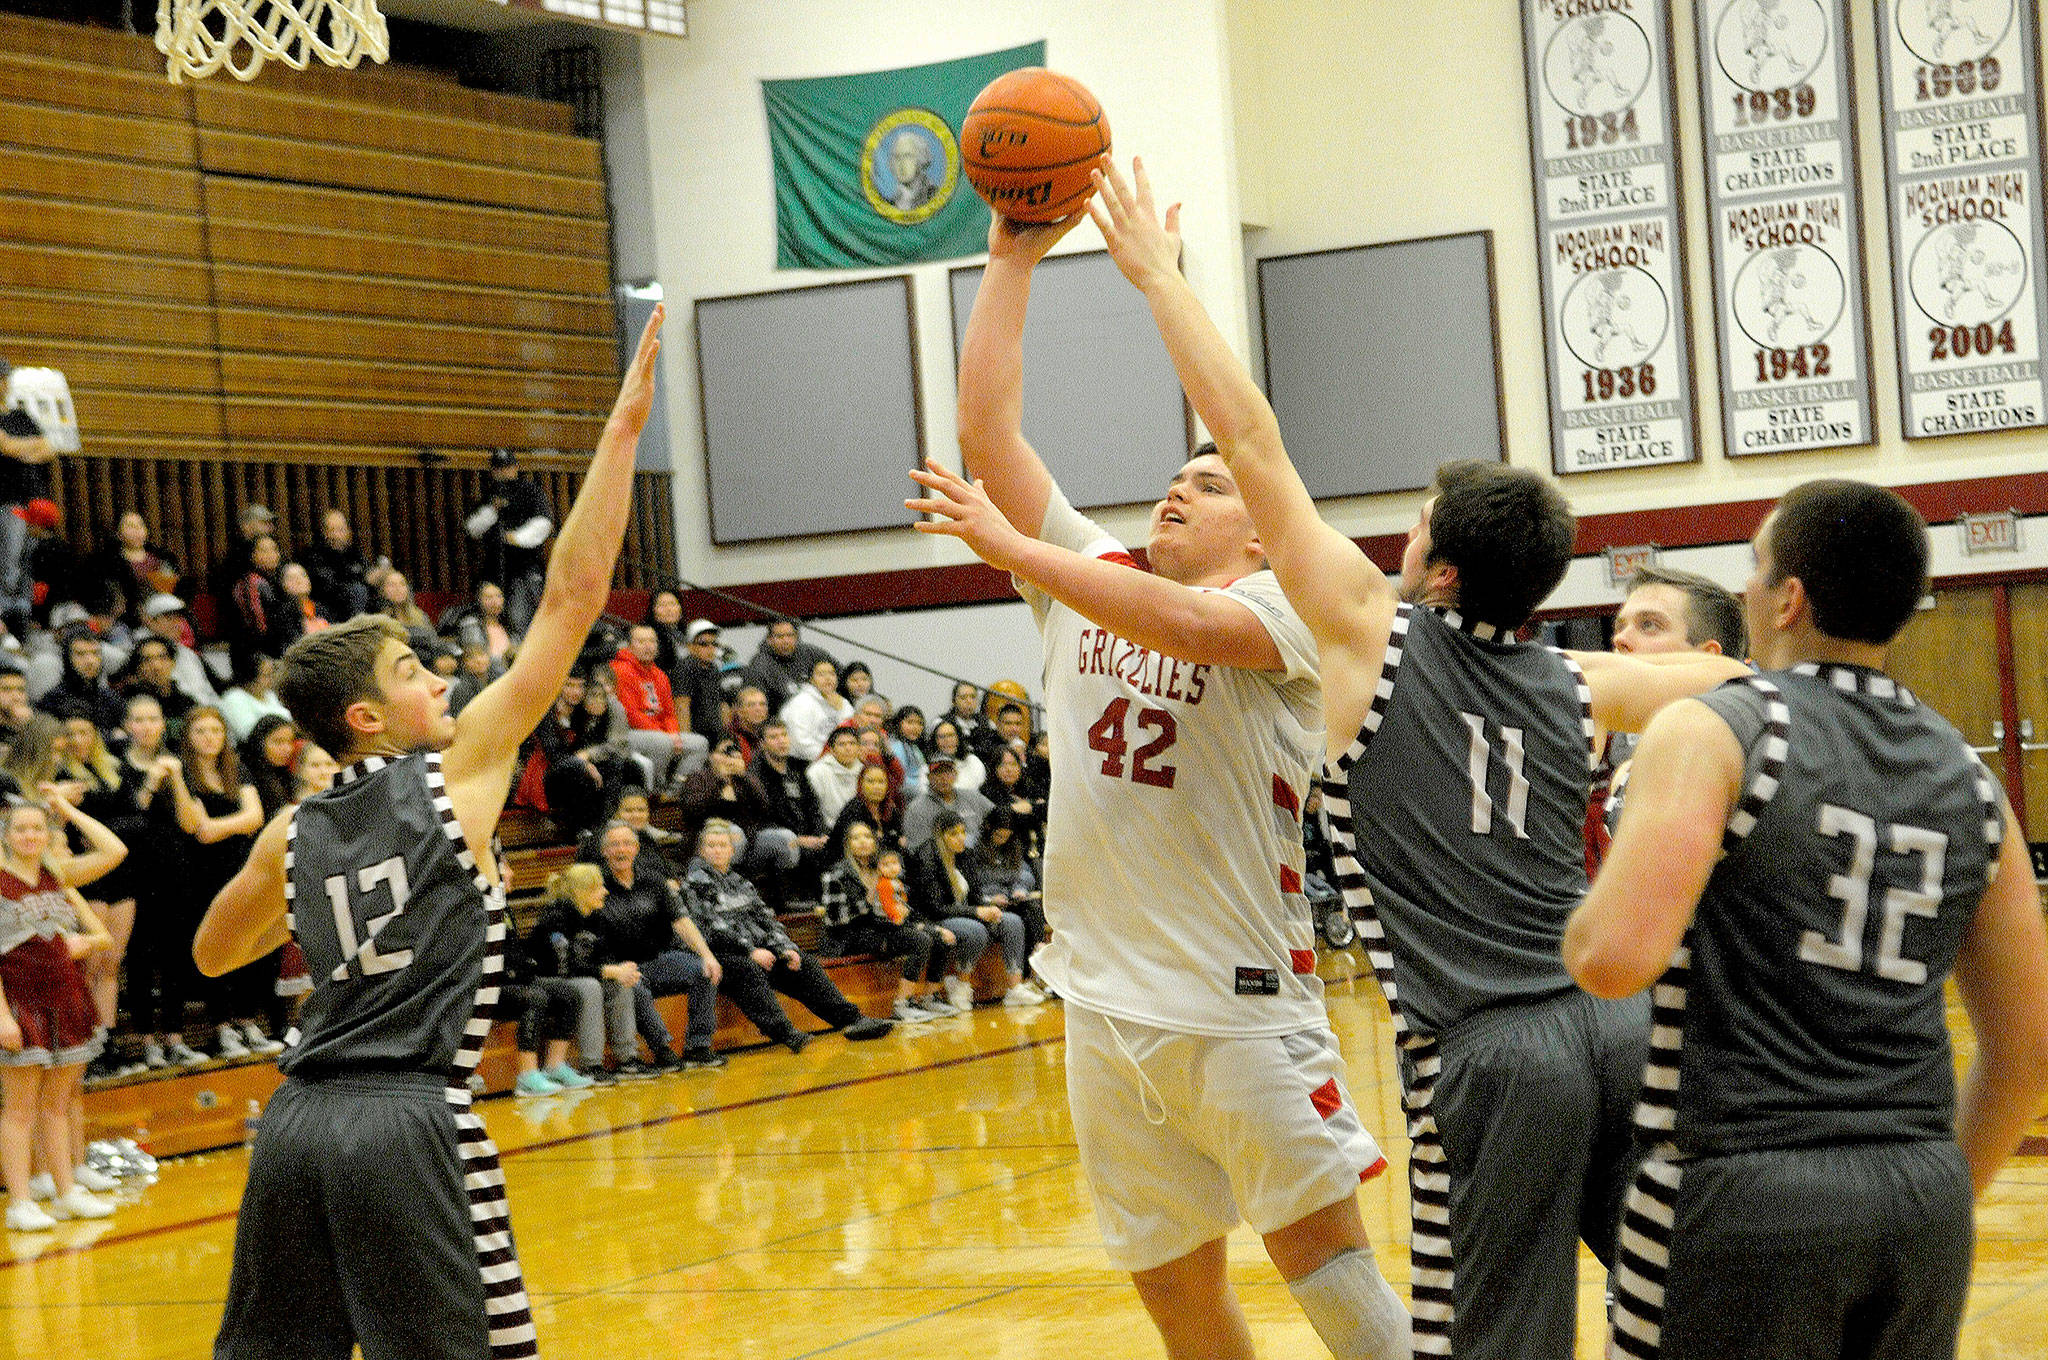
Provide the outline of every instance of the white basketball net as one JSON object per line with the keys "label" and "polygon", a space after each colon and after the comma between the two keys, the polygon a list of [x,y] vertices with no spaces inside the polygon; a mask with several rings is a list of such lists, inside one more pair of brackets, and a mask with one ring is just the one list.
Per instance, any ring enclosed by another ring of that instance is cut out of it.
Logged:
{"label": "white basketball net", "polygon": [[208,76],[223,68],[242,81],[252,80],[266,61],[280,61],[295,69],[305,69],[314,58],[328,65],[353,68],[366,56],[380,64],[389,58],[388,28],[374,0],[158,0],[156,46],[165,54],[171,83]]}

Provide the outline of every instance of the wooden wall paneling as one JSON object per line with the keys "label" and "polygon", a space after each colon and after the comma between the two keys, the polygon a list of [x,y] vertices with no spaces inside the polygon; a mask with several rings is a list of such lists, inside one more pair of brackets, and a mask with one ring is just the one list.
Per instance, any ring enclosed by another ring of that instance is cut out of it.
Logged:
{"label": "wooden wall paneling", "polygon": [[468,365],[517,370],[530,367],[556,373],[615,373],[615,355],[609,337],[550,335],[526,332],[290,313],[268,308],[229,308],[219,313],[220,341],[223,350],[363,358],[373,362],[432,364],[455,358]]}
{"label": "wooden wall paneling", "polygon": [[0,192],[0,238],[20,242],[98,250],[156,258],[199,259],[205,251],[203,224],[196,215],[113,207]]}
{"label": "wooden wall paneling", "polygon": [[203,305],[80,296],[48,290],[48,281],[36,289],[10,290],[0,317],[10,334],[62,342],[101,342],[113,344],[162,344],[170,336],[191,347],[210,349],[217,341],[213,310]]}
{"label": "wooden wall paneling", "polygon": [[[364,235],[357,232],[244,222],[227,222],[214,233],[214,252],[221,263],[289,268],[316,259],[330,274],[466,284],[502,289],[588,296],[603,294],[610,282],[609,260],[552,257],[528,251]],[[66,244],[101,244],[95,239]],[[0,199],[0,214],[7,208]]]}
{"label": "wooden wall paneling", "polygon": [[617,386],[609,375],[576,375],[539,371],[403,364],[363,358],[326,358],[235,351],[226,358],[222,385],[229,394],[275,395],[281,393],[341,399],[379,398],[427,404],[496,407],[530,406],[560,411],[606,413]]}
{"label": "wooden wall paneling", "polygon": [[376,67],[365,65],[351,71],[314,67],[302,72],[272,65],[262,73],[264,86],[271,90],[315,95],[353,103],[394,103],[425,112],[564,134],[574,130],[574,111],[571,106],[461,86],[445,74],[399,64]]}
{"label": "wooden wall paneling", "polygon": [[0,352],[18,367],[45,366],[61,369],[73,389],[117,387],[145,391],[155,389],[210,391],[217,389],[217,354],[210,348],[75,343],[9,334],[3,327],[10,318],[8,307],[0,307]]}
{"label": "wooden wall paneling", "polygon": [[0,100],[12,104],[26,102],[160,120],[181,121],[188,118],[189,91],[171,85],[160,71],[153,75],[16,52],[0,46]]}
{"label": "wooden wall paneling", "polygon": [[218,175],[210,177],[207,189],[209,208],[215,220],[333,228],[375,235],[537,251],[555,257],[609,259],[609,235],[606,221],[532,211],[492,208],[369,191],[347,190]]}
{"label": "wooden wall paneling", "polygon": [[384,190],[472,203],[550,211],[589,218],[601,218],[607,209],[602,178],[515,171],[425,155],[377,151],[203,128],[199,131],[199,164],[208,172],[252,175],[334,187]]}
{"label": "wooden wall paneling", "polygon": [[125,71],[150,73],[162,80],[164,69],[163,58],[155,49],[150,39],[86,25],[0,13],[0,49],[16,53],[41,56]]}
{"label": "wooden wall paneling", "polygon": [[615,326],[615,313],[608,296],[590,297],[372,277],[341,278],[314,269],[226,264],[214,269],[218,303],[221,307],[317,312],[424,323],[604,337],[610,371],[616,372],[617,359],[611,339]]}
{"label": "wooden wall paneling", "polygon": [[110,159],[190,168],[199,162],[193,129],[188,123],[81,111],[34,104],[10,105],[4,122],[0,122],[0,142],[23,148],[97,156]]}
{"label": "wooden wall paneling", "polygon": [[272,86],[207,81],[193,87],[194,114],[199,127],[385,152],[416,153],[419,148],[431,146],[438,157],[480,165],[553,175],[602,178],[601,149],[596,141],[567,134],[533,131],[439,113],[368,104],[282,90]]}
{"label": "wooden wall paneling", "polygon": [[138,392],[124,389],[73,386],[72,393],[82,432],[89,438],[91,431],[103,429],[119,430],[132,439],[159,436],[220,440],[223,436],[221,407],[215,394],[161,391]]}
{"label": "wooden wall paneling", "polygon": [[153,209],[174,213],[198,214],[201,207],[198,177],[188,170],[124,163],[113,174],[103,159],[90,156],[45,152],[0,145],[0,183],[22,192],[72,200]]}
{"label": "wooden wall paneling", "polygon": [[382,404],[372,401],[349,403],[315,400],[292,395],[261,397],[234,395],[223,402],[225,427],[230,439],[327,442],[338,436],[369,442],[437,449],[549,448],[581,450],[594,448],[603,427],[602,417],[529,411]]}
{"label": "wooden wall paneling", "polygon": [[103,294],[126,300],[150,299],[187,304],[203,304],[210,298],[205,265],[195,261],[149,258],[100,252],[37,246],[0,239],[0,289],[10,293],[16,288],[80,294]]}

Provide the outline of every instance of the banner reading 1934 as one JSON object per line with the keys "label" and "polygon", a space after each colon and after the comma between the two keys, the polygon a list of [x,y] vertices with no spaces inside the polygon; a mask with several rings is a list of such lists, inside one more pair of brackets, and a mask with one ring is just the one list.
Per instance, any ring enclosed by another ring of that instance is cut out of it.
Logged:
{"label": "banner reading 1934", "polygon": [[1706,140],[1725,451],[1731,456],[1867,444],[1874,438],[1865,305],[1863,237],[1847,35],[1846,0],[1695,0],[1702,106]]}
{"label": "banner reading 1934", "polygon": [[2048,317],[2039,87],[2035,68],[2037,0],[1880,0],[1878,11],[1888,194],[1891,217],[1904,434],[1914,439],[2048,424],[2048,391],[2043,384],[2042,353]]}
{"label": "banner reading 1934", "polygon": [[1685,462],[1697,457],[1676,166],[1669,31],[1670,0],[1522,0],[1541,277],[1550,385],[1554,468],[1561,473]]}

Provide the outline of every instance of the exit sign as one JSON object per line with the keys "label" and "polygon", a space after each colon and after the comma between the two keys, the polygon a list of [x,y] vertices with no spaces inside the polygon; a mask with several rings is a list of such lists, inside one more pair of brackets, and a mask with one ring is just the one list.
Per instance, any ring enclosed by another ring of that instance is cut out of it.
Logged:
{"label": "exit sign", "polygon": [[2018,552],[2021,547],[2020,517],[2016,509],[2003,512],[1962,515],[1958,521],[1965,553],[1969,555],[2002,552]]}
{"label": "exit sign", "polygon": [[1633,545],[1629,546],[1610,546],[1605,551],[1608,578],[1610,586],[1619,587],[1644,568],[1655,564],[1659,557],[1659,549],[1654,545]]}

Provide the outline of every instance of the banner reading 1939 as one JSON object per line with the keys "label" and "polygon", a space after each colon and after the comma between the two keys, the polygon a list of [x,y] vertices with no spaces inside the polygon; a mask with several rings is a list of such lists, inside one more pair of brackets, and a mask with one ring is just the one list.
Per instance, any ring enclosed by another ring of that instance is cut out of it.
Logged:
{"label": "banner reading 1939", "polygon": [[1696,446],[1675,147],[1669,31],[1670,0],[1522,0],[1555,470],[1566,473],[1692,461]]}
{"label": "banner reading 1939", "polygon": [[1879,0],[1878,19],[1904,434],[1911,439],[2048,424],[2048,393],[2042,377],[2044,330],[2048,325],[2040,93],[2035,66],[2037,0]]}
{"label": "banner reading 1939", "polygon": [[1845,0],[1695,0],[1726,452],[1731,456],[1867,444],[1874,438],[1865,303],[1863,237]]}

